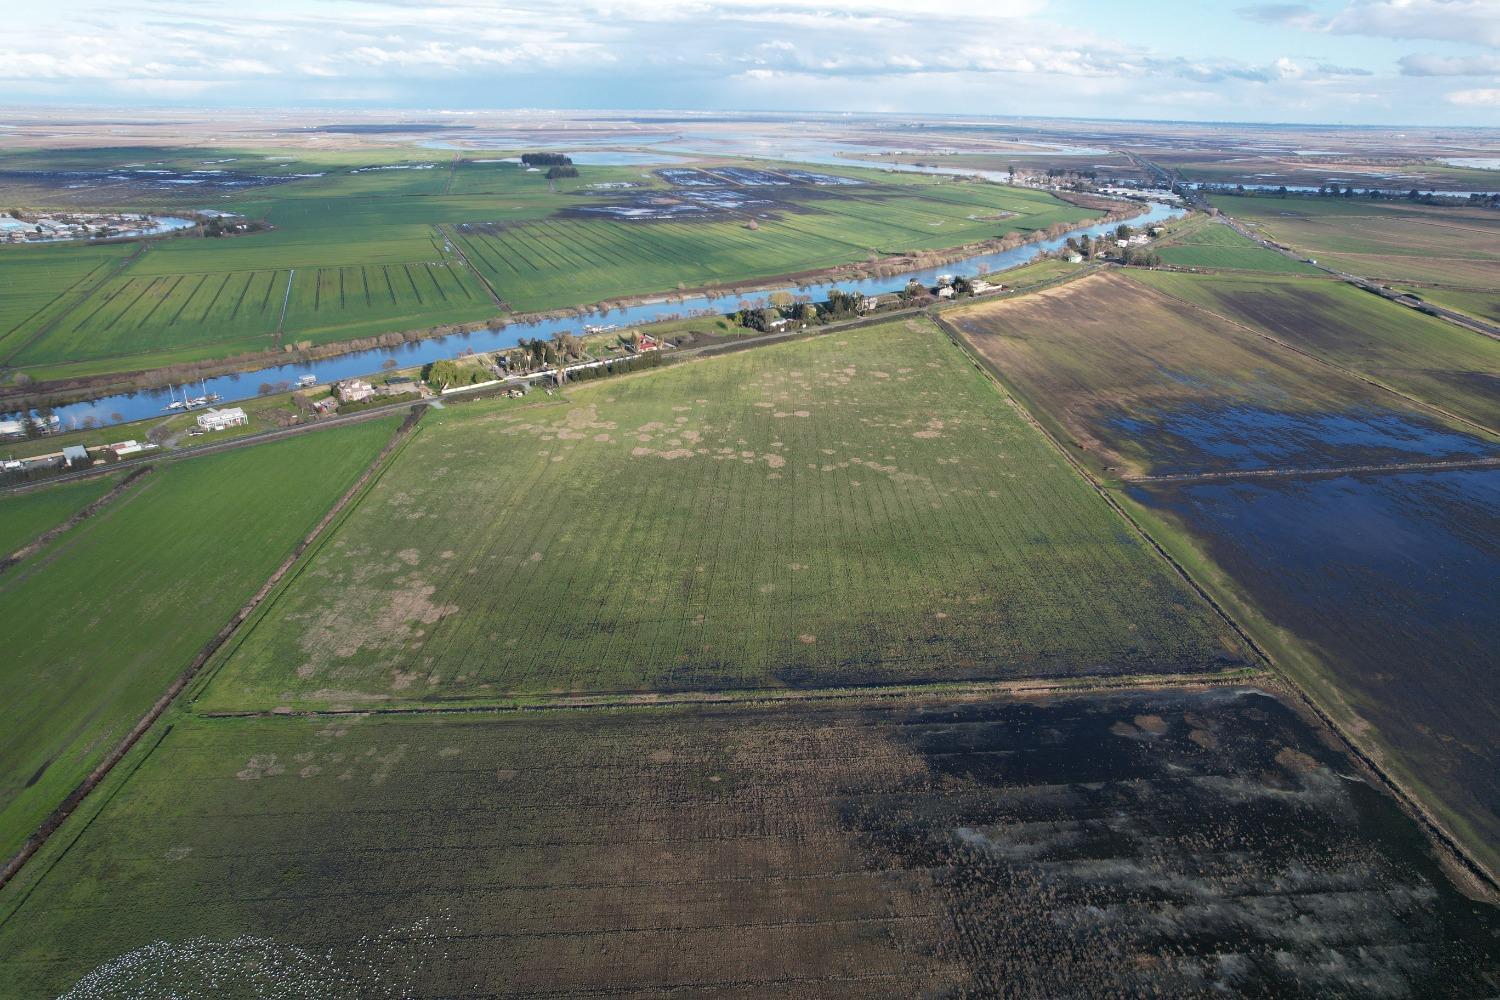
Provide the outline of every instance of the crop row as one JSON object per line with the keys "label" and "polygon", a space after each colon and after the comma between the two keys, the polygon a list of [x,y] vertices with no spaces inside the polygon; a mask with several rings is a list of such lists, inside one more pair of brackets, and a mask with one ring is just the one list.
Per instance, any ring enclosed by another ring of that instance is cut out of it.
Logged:
{"label": "crop row", "polygon": [[848,349],[826,339],[742,354],[622,383],[590,383],[570,390],[571,405],[500,420],[478,407],[436,415],[345,524],[339,537],[247,635],[204,696],[220,708],[321,700],[330,688],[378,699],[483,698],[506,690],[711,688],[921,679],[1202,670],[1243,655],[1223,625],[1113,520],[1108,509],[932,328],[889,325],[847,336]]}

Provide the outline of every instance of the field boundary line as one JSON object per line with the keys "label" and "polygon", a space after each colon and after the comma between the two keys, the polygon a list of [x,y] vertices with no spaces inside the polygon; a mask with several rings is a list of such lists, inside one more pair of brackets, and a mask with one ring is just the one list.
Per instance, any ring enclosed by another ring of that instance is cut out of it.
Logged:
{"label": "field boundary line", "polygon": [[5,572],[37,552],[74,527],[93,516],[146,475],[154,471],[154,465],[148,464],[133,469],[122,480],[103,495],[73,514],[62,523],[47,530],[0,561],[0,573]]}
{"label": "field boundary line", "polygon": [[1213,607],[1265,662],[1271,675],[1309,712],[1338,738],[1346,753],[1370,775],[1426,833],[1442,857],[1446,858],[1466,876],[1470,884],[1492,900],[1500,895],[1500,880],[1481,862],[1467,851],[1462,844],[1416,796],[1406,790],[1376,759],[1377,751],[1367,750],[1285,669],[1279,666],[1270,654],[1188,570],[1079,462],[1066,450],[1007,388],[998,374],[975,359],[956,329],[939,318],[934,317],[963,353],[992,380],[1010,402],[1137,533],[1171,565],[1183,579]]}
{"label": "field boundary line", "polygon": [[1216,311],[1141,282],[1130,279],[1138,287],[1237,328],[1245,332],[1346,376],[1394,395],[1413,405],[1423,408],[1482,432],[1492,437],[1500,437],[1500,430],[1489,427],[1475,420],[1450,411],[1443,407],[1406,393],[1358,371],[1350,369]]}
{"label": "field boundary line", "polygon": [[[1348,273],[1328,265],[1313,263],[1315,267],[1332,277],[1406,308],[1412,309],[1493,340],[1500,340],[1500,329],[1490,323],[1454,310],[1424,302],[1420,307],[1402,301],[1393,293],[1389,293],[1384,282],[1395,281],[1399,284],[1408,283],[1401,279],[1378,278]],[[1297,251],[1275,244],[1263,233],[1250,233],[1247,224],[1221,212],[1221,216],[1231,228],[1260,245],[1288,257],[1306,261],[1312,260],[1311,254],[1322,251]],[[1470,258],[1445,257],[1433,258],[1426,255],[1375,254],[1331,251],[1335,259],[1348,256],[1388,258],[1408,256],[1424,259],[1474,261]],[[1494,258],[1483,258],[1480,262],[1491,262]]]}
{"label": "field boundary line", "polygon": [[1015,697],[1144,689],[1186,689],[1259,684],[1270,672],[1255,666],[1201,673],[1089,675],[1075,677],[914,681],[808,688],[759,688],[592,694],[519,695],[511,702],[498,701],[467,705],[445,704],[382,707],[370,705],[336,709],[213,711],[193,711],[194,717],[205,719],[304,718],[367,716],[473,715],[633,709],[668,709],[701,706],[736,705],[772,705],[793,703],[930,696],[953,697],[1002,695]]}
{"label": "field boundary line", "polygon": [[972,351],[958,329],[936,314],[932,318],[948,336],[958,350],[997,388],[1004,398],[1022,417],[1024,421],[1040,433],[1051,446],[1093,489],[1115,513],[1127,523],[1177,574],[1203,600],[1213,609],[1267,666],[1273,663],[1267,652],[1213,596],[1121,505],[1105,486],[1062,446],[1053,434],[1020,402],[996,371]]}
{"label": "field boundary line", "polygon": [[280,345],[284,330],[284,324],[296,269],[291,267],[288,276],[288,280],[275,334],[276,343]]}
{"label": "field boundary line", "polygon": [[1435,471],[1500,467],[1500,457],[1465,460],[1440,460],[1343,466],[1285,467],[1137,476],[1121,476],[1118,481],[1125,484],[1138,485],[1264,478],[1290,478],[1345,475],[1359,473],[1394,473],[1410,471]]}
{"label": "field boundary line", "polygon": [[27,862],[152,727],[210,658],[226,643],[318,539],[323,532],[384,466],[388,458],[415,429],[426,408],[414,407],[412,411],[362,473],[303,538],[255,593],[200,650],[184,670],[124,737],[48,817],[0,872],[0,889],[9,883]]}

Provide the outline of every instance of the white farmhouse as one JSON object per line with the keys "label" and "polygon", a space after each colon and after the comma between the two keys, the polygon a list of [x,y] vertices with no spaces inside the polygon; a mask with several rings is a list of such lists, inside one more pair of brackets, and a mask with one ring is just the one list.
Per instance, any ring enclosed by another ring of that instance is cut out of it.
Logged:
{"label": "white farmhouse", "polygon": [[341,401],[346,403],[361,402],[373,398],[376,394],[374,387],[367,381],[360,379],[348,379],[337,383],[335,390],[336,394]]}
{"label": "white farmhouse", "polygon": [[247,424],[248,418],[243,409],[238,407],[221,409],[210,408],[205,412],[198,414],[196,419],[199,427],[206,431],[218,431]]}

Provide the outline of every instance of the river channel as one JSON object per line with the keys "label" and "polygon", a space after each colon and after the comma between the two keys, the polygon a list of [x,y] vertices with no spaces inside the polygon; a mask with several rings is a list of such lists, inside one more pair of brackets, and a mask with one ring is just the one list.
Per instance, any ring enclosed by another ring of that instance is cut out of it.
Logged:
{"label": "river channel", "polygon": [[[192,396],[205,392],[219,395],[222,405],[255,397],[263,384],[294,383],[301,375],[314,374],[320,383],[376,373],[389,358],[404,368],[473,352],[489,352],[516,346],[521,339],[547,338],[560,331],[580,332],[585,324],[626,328],[664,319],[708,312],[719,313],[735,311],[742,296],[725,293],[655,299],[634,305],[572,317],[494,325],[488,328],[381,348],[356,351],[311,363],[286,363],[206,379],[190,386]],[[941,274],[968,275],[999,272],[1028,263],[1040,251],[1054,250],[1066,243],[1066,236],[979,255],[938,267],[916,269],[880,277],[767,288],[748,297],[759,300],[779,290],[811,296],[813,301],[826,300],[833,289],[867,296],[899,291],[912,279],[931,286]],[[164,414],[173,389],[165,385],[157,389],[110,395],[52,408],[64,429],[79,429],[89,417],[101,425],[138,420]],[[1131,225],[1152,225],[1184,214],[1181,208],[1152,202],[1147,213],[1130,220]],[[1100,236],[1115,229],[1117,222],[1084,225],[1066,234]]]}

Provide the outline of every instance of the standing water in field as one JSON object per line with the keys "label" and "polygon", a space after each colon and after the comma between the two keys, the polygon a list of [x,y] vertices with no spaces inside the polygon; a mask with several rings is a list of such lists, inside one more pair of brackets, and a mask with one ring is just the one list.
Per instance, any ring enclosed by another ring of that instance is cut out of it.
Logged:
{"label": "standing water in field", "polygon": [[1500,615],[1496,615],[1494,585],[1500,578],[1500,468],[1137,486],[1129,491],[1136,500],[1175,516],[1276,627],[1287,630],[1314,652],[1400,761],[1492,845],[1500,844],[1500,750],[1495,741],[1495,720],[1500,717],[1500,685],[1496,681],[1496,650],[1500,648]]}
{"label": "standing water in field", "polygon": [[1192,404],[1145,417],[1117,416],[1107,425],[1149,445],[1153,475],[1177,475],[1204,472],[1292,467],[1304,468],[1426,461],[1457,461],[1500,457],[1500,446],[1477,436],[1449,429],[1418,415],[1364,408],[1338,412],[1299,412],[1252,405]]}

